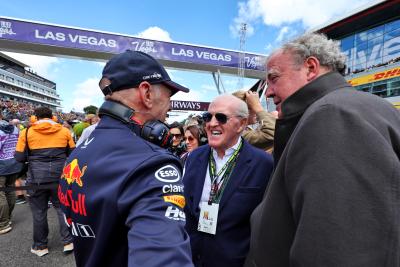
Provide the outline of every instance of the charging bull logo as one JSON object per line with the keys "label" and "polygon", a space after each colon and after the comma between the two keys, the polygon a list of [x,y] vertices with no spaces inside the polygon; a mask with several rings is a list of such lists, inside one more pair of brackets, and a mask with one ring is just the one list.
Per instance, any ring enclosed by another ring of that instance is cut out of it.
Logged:
{"label": "charging bull logo", "polygon": [[68,164],[64,167],[63,172],[61,178],[62,180],[63,178],[68,182],[66,183],[71,184],[74,182],[80,186],[81,188],[83,185],[83,183],[81,178],[84,174],[87,168],[87,166],[83,166],[82,171],[80,168],[77,159],[74,159]]}

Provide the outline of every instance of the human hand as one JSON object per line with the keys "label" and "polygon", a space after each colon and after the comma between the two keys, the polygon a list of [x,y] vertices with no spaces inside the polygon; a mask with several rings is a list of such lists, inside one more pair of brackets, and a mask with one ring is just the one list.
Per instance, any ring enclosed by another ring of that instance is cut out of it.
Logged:
{"label": "human hand", "polygon": [[257,92],[249,91],[247,91],[246,94],[246,102],[248,106],[248,108],[252,110],[256,113],[259,112],[263,110],[263,108],[261,105]]}

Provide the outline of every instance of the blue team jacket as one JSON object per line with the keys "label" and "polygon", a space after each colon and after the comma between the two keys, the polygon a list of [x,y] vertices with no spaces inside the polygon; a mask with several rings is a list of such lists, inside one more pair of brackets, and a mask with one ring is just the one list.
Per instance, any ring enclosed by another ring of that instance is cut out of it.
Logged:
{"label": "blue team jacket", "polygon": [[124,124],[107,116],[103,116],[102,120],[88,139],[74,150],[66,162],[60,182],[58,194],[68,224],[74,237],[75,257],[78,266],[192,266],[189,238],[184,228],[185,223],[183,187],[179,160],[165,150],[148,142],[136,135]]}

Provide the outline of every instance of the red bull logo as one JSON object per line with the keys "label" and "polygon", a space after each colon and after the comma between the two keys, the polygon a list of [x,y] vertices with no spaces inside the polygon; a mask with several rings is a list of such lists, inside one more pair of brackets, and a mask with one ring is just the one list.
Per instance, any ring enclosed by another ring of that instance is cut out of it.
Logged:
{"label": "red bull logo", "polygon": [[65,179],[66,180],[68,184],[72,184],[74,182],[81,187],[83,186],[83,183],[81,178],[84,174],[87,168],[87,166],[83,166],[82,171],[80,168],[77,159],[74,159],[68,164],[64,167],[63,172],[61,176],[61,179]]}
{"label": "red bull logo", "polygon": [[[58,197],[60,201],[60,203],[66,207],[70,207],[72,212],[79,215],[83,216],[87,216],[85,201],[86,196],[83,194],[79,193],[75,195],[73,193],[70,189],[63,193],[60,185],[58,188]],[[70,220],[69,222],[67,218],[67,221],[70,225]]]}

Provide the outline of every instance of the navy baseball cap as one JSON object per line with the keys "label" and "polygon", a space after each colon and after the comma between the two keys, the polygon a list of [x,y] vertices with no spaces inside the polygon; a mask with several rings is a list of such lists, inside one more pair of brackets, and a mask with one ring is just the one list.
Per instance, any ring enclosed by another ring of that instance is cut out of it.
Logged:
{"label": "navy baseball cap", "polygon": [[114,56],[108,61],[103,70],[101,79],[106,78],[111,82],[109,85],[102,89],[104,96],[120,90],[137,87],[141,82],[146,81],[152,84],[163,84],[172,91],[172,95],[179,91],[185,92],[189,92],[189,89],[174,82],[170,78],[164,67],[155,59],[151,56],[145,53],[138,51],[128,50],[120,54]]}

